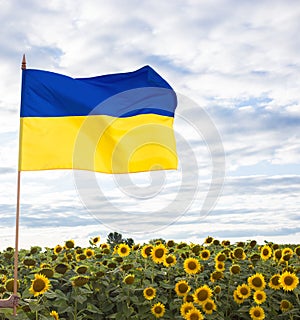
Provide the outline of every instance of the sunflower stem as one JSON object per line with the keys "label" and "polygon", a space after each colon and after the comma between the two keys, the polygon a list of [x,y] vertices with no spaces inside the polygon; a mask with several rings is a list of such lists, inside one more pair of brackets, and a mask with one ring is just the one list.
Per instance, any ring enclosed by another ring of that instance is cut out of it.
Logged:
{"label": "sunflower stem", "polygon": [[[75,298],[74,309],[74,320],[77,320],[77,312],[78,304],[77,299],[76,300]],[[77,289],[75,286],[74,290],[75,288],[75,293],[76,299],[77,297]]]}

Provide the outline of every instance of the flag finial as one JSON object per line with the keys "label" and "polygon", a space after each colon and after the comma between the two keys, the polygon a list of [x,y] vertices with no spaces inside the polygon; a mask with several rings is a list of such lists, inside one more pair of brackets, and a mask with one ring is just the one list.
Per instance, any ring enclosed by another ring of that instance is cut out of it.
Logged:
{"label": "flag finial", "polygon": [[21,69],[24,70],[26,69],[26,59],[25,54],[23,54],[22,63]]}

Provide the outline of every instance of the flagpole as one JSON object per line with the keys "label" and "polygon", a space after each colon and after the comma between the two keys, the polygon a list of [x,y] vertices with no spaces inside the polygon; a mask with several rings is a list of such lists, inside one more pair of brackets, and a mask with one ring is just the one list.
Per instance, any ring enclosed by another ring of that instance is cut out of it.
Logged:
{"label": "flagpole", "polygon": [[[19,159],[18,164],[17,185],[17,195],[16,214],[16,218],[15,229],[16,227],[15,234],[15,244],[14,265],[14,286],[13,291],[14,295],[17,295],[18,287],[18,255],[19,247],[18,249],[19,239],[19,227],[20,207],[20,193],[21,175],[20,166],[19,168],[20,160],[20,141],[19,144]],[[22,63],[21,69],[24,70],[26,69],[26,61],[25,54],[23,54]],[[16,316],[17,307],[15,305],[13,308],[13,315]],[[21,132],[20,131],[19,134],[19,138],[21,134]],[[21,131],[21,126],[20,129]]]}

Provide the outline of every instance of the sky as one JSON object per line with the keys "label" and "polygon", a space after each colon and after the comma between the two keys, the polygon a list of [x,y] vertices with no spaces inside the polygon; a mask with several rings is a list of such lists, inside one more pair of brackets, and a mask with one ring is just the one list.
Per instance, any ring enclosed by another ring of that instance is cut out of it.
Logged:
{"label": "sky", "polygon": [[207,236],[234,241],[254,239],[260,242],[300,243],[300,76],[300,4],[298,0],[266,1],[211,0],[138,1],[54,0],[43,1],[31,0],[0,0],[0,16],[1,20],[0,47],[0,250],[15,244],[15,226],[20,98],[21,94],[21,58],[26,53],[27,68],[47,70],[77,78],[132,71],[148,64],[168,81],[179,97],[174,126],[179,162],[178,171],[140,173],[122,176],[64,170],[21,173],[20,230],[19,247],[26,248],[36,245],[51,247],[73,238],[78,245],[88,245],[89,238],[100,235],[104,243],[108,233],[116,231],[141,243],[156,238],[202,243]]}

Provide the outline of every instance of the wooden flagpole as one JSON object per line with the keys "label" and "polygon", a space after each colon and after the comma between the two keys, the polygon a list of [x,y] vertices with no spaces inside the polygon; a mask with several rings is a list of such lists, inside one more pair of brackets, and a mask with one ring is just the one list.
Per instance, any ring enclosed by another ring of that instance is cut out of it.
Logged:
{"label": "wooden flagpole", "polygon": [[[14,295],[17,295],[18,287],[18,255],[19,247],[18,249],[19,239],[19,226],[20,206],[20,190],[21,176],[21,172],[19,167],[20,159],[20,140],[19,142],[19,158],[18,165],[17,186],[17,194],[16,215],[16,219],[15,244],[14,265],[14,286],[13,291]],[[24,70],[26,69],[26,60],[25,55],[24,53],[22,60],[22,64],[21,69]],[[13,308],[13,315],[16,316],[17,312],[17,308],[15,305]],[[21,134],[21,132],[20,131],[19,134],[19,138]],[[21,131],[21,126],[20,129]]]}

